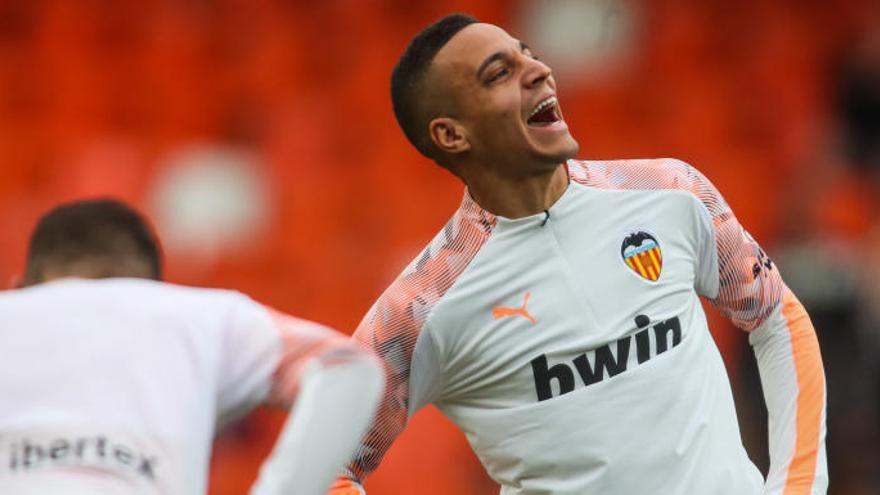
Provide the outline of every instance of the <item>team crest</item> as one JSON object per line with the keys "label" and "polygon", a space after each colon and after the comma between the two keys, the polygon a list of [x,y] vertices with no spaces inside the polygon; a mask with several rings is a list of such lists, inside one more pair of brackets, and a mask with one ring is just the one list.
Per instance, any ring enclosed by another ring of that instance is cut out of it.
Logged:
{"label": "team crest", "polygon": [[658,280],[660,276],[662,268],[662,252],[659,244],[655,237],[643,231],[628,234],[621,245],[621,256],[628,267],[639,276],[647,280],[654,282]]}

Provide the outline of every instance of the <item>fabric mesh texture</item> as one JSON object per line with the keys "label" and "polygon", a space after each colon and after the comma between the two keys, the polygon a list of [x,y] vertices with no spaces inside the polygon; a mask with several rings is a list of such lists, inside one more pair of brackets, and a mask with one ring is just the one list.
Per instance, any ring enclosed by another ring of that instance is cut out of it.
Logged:
{"label": "fabric mesh texture", "polygon": [[[495,217],[481,208],[466,193],[462,204],[441,232],[389,287],[369,311],[355,333],[355,339],[378,354],[384,363],[386,374],[386,390],[373,423],[345,472],[345,477],[361,481],[376,468],[396,436],[404,429],[408,418],[410,365],[417,339],[429,314],[480,250],[495,226]],[[747,331],[755,329],[766,319],[781,300],[784,286],[777,270],[759,246],[741,226],[717,189],[698,171],[682,161],[673,159],[583,162],[571,160],[567,163],[572,181],[594,188],[625,190],[684,190],[694,195],[707,209],[714,225],[719,265],[719,292],[711,302],[737,326]]]}
{"label": "fabric mesh texture", "polygon": [[603,189],[639,189],[643,190],[674,189],[687,191],[694,195],[705,207],[709,213],[715,230],[715,239],[719,268],[719,292],[711,302],[716,307],[738,327],[746,331],[754,330],[769,316],[782,299],[785,287],[777,269],[755,240],[745,231],[720,193],[699,171],[682,161],[674,159],[654,159],[587,162],[573,161],[568,162],[571,179],[583,185]]}
{"label": "fabric mesh texture", "polygon": [[375,469],[395,438],[404,428],[408,420],[410,364],[417,339],[427,318],[435,304],[441,299],[472,260],[490,235],[496,218],[475,204],[466,193],[461,206],[442,230],[429,245],[399,276],[375,303],[356,330],[355,339],[378,354],[385,366],[386,378],[386,390],[373,423],[347,469],[347,476],[359,480]]}

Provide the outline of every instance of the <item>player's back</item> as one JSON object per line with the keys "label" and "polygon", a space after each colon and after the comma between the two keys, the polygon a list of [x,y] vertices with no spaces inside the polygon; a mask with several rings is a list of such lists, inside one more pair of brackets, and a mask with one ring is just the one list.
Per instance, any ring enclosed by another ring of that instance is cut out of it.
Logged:
{"label": "player's back", "polygon": [[[148,280],[119,278],[99,280],[66,279],[0,294],[0,402],[0,493],[43,493],[55,483],[65,493],[204,493],[211,441],[219,416],[263,399],[266,378],[278,357],[271,332],[255,332],[243,350],[239,341],[232,342],[229,335],[241,313],[261,308],[236,292],[182,287]],[[238,362],[228,358],[233,352],[264,358]],[[254,366],[245,372],[228,368]]]}

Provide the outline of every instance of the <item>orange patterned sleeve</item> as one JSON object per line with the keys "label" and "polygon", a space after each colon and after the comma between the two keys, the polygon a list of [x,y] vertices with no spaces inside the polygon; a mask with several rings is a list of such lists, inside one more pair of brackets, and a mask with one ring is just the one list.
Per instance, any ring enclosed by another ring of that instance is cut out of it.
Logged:
{"label": "orange patterned sleeve", "polygon": [[720,193],[699,171],[679,160],[663,159],[604,162],[569,162],[570,174],[574,180],[593,187],[617,189],[675,189],[689,191],[702,205],[702,226],[698,249],[696,290],[708,299],[738,327],[750,333],[749,340],[755,351],[769,416],[769,439],[771,463],[764,491],[765,495],[817,495],[825,493],[828,483],[825,450],[825,417],[826,397],[823,365],[815,331],[804,308],[784,283],[774,263],[741,225]]}
{"label": "orange patterned sleeve", "polygon": [[281,353],[280,358],[272,376],[270,393],[265,402],[269,405],[289,409],[297,396],[301,374],[304,365],[313,359],[319,360],[323,368],[338,364],[347,363],[360,358],[366,353],[360,348],[352,344],[345,335],[328,327],[265,307],[272,319],[275,330],[279,333],[281,341]]}
{"label": "orange patterned sleeve", "polygon": [[[426,366],[413,366],[414,352],[427,318],[436,304],[465,269],[488,238],[494,225],[494,218],[469,206],[472,202],[464,201],[462,206],[433,241],[404,271],[380,297],[362,321],[353,337],[361,344],[376,353],[384,365],[386,376],[385,393],[373,422],[345,473],[350,480],[361,481],[377,468],[385,453],[406,425],[412,404],[411,383],[415,380],[430,380],[430,377],[414,377],[414,373],[434,373],[439,371]],[[419,397],[420,404],[430,402],[431,397]]]}
{"label": "orange patterned sleeve", "polygon": [[697,290],[710,301],[739,328],[750,332],[762,324],[781,302],[785,287],[775,265],[758,244],[739,223],[730,207],[712,183],[696,169],[682,161],[674,159],[626,160],[602,162],[571,162],[569,168],[573,180],[594,187],[610,189],[663,189],[688,191],[703,205],[706,225],[704,255],[697,261],[699,270]]}

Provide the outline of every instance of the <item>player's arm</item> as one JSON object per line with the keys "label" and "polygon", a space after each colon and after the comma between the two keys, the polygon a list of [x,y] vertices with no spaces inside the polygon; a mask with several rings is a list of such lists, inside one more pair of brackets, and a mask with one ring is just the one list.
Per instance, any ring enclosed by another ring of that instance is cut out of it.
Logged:
{"label": "player's arm", "polygon": [[273,313],[275,324],[282,336],[283,352],[272,380],[273,386],[267,403],[291,409],[281,434],[270,456],[263,465],[258,478],[251,491],[253,495],[310,494],[318,495],[325,493],[342,466],[349,460],[375,411],[384,383],[382,368],[375,356],[336,332],[314,324],[278,313]]}
{"label": "player's arm", "polygon": [[795,296],[784,284],[776,267],[753,238],[744,230],[723,198],[707,179],[691,167],[681,163],[684,168],[682,181],[701,201],[704,207],[699,211],[702,228],[697,285],[698,292],[710,299],[713,304],[738,327],[749,332],[749,341],[756,355],[769,419],[769,443],[771,464],[765,486],[765,495],[804,495],[825,494],[828,485],[825,452],[825,382],[822,361],[815,331],[805,310]]}
{"label": "player's arm", "polygon": [[356,495],[365,493],[362,483],[377,467],[397,436],[404,430],[410,415],[423,405],[432,401],[434,392],[433,379],[436,375],[431,341],[424,326],[434,295],[420,291],[419,274],[404,274],[384,293],[367,314],[354,334],[353,339],[379,356],[384,366],[386,385],[378,410],[349,463],[330,491],[331,495]]}
{"label": "player's arm", "polygon": [[292,409],[282,433],[253,490],[258,494],[292,493],[312,495],[323,494],[353,451],[373,413],[382,388],[381,366],[373,355],[352,343],[349,338],[326,327],[276,312],[240,294],[227,293],[224,307],[211,308],[215,311],[224,311],[221,356],[217,370],[217,390],[218,417],[220,424],[248,411],[261,402]]}

